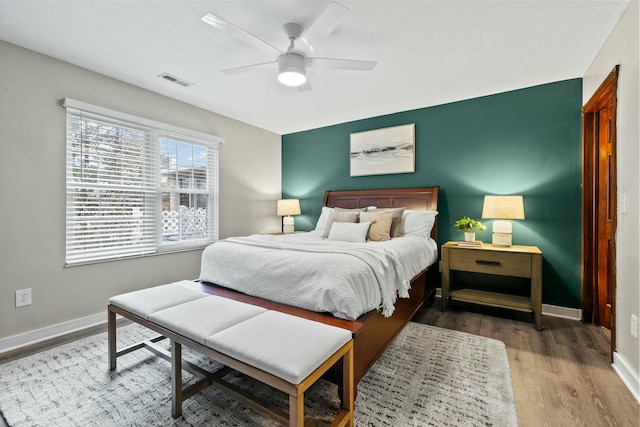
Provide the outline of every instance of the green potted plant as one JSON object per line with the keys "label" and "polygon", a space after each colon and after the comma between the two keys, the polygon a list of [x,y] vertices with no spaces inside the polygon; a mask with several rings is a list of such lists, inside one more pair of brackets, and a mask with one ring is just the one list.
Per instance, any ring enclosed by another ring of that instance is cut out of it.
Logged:
{"label": "green potted plant", "polygon": [[487,227],[480,222],[470,218],[471,217],[466,216],[459,219],[455,222],[454,226],[460,231],[465,232],[465,241],[475,241],[475,231],[481,231],[486,230]]}

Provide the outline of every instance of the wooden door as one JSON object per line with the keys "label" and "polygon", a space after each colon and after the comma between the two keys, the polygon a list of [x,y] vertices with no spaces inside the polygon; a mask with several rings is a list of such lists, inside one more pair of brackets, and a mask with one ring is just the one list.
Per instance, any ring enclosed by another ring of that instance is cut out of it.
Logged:
{"label": "wooden door", "polygon": [[616,211],[615,180],[616,180],[613,154],[612,127],[612,109],[610,104],[598,112],[598,152],[597,217],[597,287],[596,291],[598,308],[597,320],[600,325],[611,330],[612,308],[613,297],[612,292],[613,268],[612,262],[615,258],[614,224]]}
{"label": "wooden door", "polygon": [[582,109],[583,119],[583,140],[582,219],[583,233],[582,250],[583,254],[582,277],[582,301],[583,321],[603,326],[611,330],[611,361],[616,348],[616,312],[615,297],[616,293],[615,256],[616,251],[615,238],[617,209],[616,136],[617,85],[619,66],[616,66]]}

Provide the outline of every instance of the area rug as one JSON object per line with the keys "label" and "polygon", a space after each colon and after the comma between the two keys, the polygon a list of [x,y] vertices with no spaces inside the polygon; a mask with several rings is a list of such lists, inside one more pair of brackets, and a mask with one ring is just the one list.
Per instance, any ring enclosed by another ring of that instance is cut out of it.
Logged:
{"label": "area rug", "polygon": [[[257,426],[272,427],[280,424],[264,417],[212,387],[197,394],[183,403],[183,416],[175,420],[171,418],[170,364],[144,349],[119,357],[117,372],[108,372],[106,334],[99,334],[37,354],[0,365],[0,409],[9,427],[56,426]],[[518,426],[517,418],[506,352],[503,342],[478,336],[410,322],[359,384],[354,423],[359,427],[406,426]],[[308,422],[327,426],[339,408],[337,386],[321,380],[305,394],[305,413]],[[233,373],[225,378],[274,405],[287,409],[288,401],[286,395],[242,375]],[[153,335],[150,331],[135,324],[118,328],[118,346],[130,344]],[[215,370],[220,365],[184,347],[184,358],[206,369]],[[189,374],[183,373],[184,381],[189,380]]]}

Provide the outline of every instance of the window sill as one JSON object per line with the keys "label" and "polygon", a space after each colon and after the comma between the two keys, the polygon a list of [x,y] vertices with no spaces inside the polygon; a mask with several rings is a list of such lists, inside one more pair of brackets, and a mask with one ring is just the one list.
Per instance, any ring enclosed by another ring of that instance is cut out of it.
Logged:
{"label": "window sill", "polygon": [[169,248],[164,248],[160,249],[156,252],[138,255],[125,256],[116,258],[82,261],[64,264],[64,268],[69,268],[88,265],[106,263],[110,262],[125,261],[145,258],[162,255],[168,255],[186,252],[201,251],[214,242],[208,242],[201,245],[191,246],[187,247],[183,246],[167,249]]}

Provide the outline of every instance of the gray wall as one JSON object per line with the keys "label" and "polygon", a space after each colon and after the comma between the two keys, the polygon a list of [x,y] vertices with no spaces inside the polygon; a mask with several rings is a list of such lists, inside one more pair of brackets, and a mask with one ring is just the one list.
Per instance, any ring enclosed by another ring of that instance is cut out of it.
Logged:
{"label": "gray wall", "polygon": [[[279,135],[200,109],[10,44],[0,41],[0,339],[104,312],[108,298],[115,294],[178,280],[195,278],[199,275],[201,250],[65,268],[65,109],[57,105],[58,100],[66,97],[142,117],[216,135],[226,139],[220,151],[220,237],[279,230],[279,219],[275,214],[275,202],[281,195],[281,139]],[[32,288],[33,305],[15,309],[15,289]]]}

